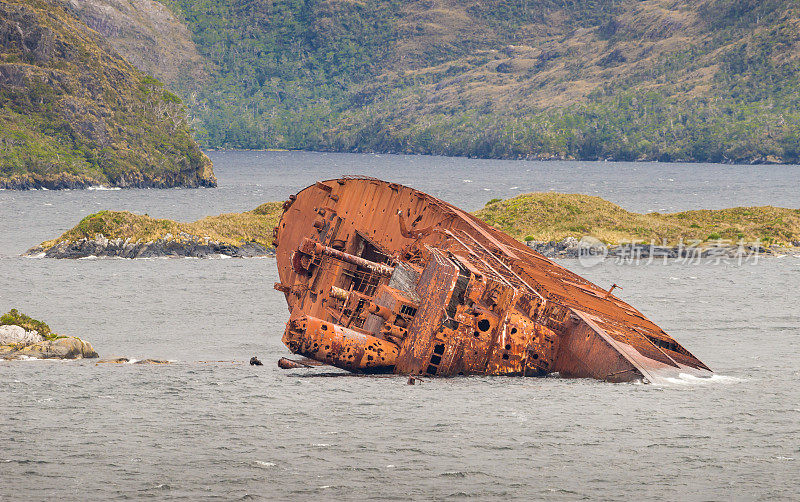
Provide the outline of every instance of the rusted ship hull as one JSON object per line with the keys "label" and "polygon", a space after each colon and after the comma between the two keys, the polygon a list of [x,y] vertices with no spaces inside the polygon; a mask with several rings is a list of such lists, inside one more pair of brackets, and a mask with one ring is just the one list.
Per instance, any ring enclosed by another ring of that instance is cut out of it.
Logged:
{"label": "rusted ship hull", "polygon": [[315,183],[284,203],[284,213],[274,233],[280,282],[274,286],[285,294],[290,314],[283,340],[292,352],[353,372],[376,372],[434,376],[479,375],[540,376],[556,372],[565,377],[589,377],[612,382],[643,380],[654,382],[683,374],[708,377],[712,371],[640,312],[607,291],[573,273],[458,208],[409,187],[369,178],[346,178]]}

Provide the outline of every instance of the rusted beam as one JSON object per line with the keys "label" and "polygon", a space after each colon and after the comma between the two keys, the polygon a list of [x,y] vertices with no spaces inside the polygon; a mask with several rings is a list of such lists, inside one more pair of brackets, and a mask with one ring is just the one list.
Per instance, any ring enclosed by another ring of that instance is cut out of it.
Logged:
{"label": "rusted beam", "polygon": [[368,260],[324,245],[307,238],[303,241],[301,250],[312,249],[315,254],[328,256],[338,260],[364,268],[373,273],[384,276],[391,276],[394,270],[394,267]]}
{"label": "rusted beam", "polygon": [[278,366],[282,369],[291,369],[306,368],[310,368],[313,366],[306,364],[300,362],[283,357],[278,360]]}

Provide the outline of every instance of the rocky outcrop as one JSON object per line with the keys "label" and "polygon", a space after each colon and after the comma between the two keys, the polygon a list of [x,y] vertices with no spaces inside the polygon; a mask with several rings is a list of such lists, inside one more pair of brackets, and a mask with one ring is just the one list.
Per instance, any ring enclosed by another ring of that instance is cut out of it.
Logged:
{"label": "rocky outcrop", "polygon": [[206,258],[218,256],[226,256],[239,258],[248,257],[274,256],[274,250],[266,248],[256,242],[245,242],[238,245],[217,242],[185,234],[179,235],[177,239],[168,234],[165,238],[147,242],[132,241],[128,239],[108,239],[99,234],[93,239],[83,238],[76,241],[63,241],[48,249],[37,246],[26,252],[26,256],[42,256],[50,258],[73,259],[91,257],[145,258],[164,257],[179,257]]}
{"label": "rocky outcrop", "polygon": [[20,347],[16,346],[4,346],[0,347],[0,356],[6,359],[16,359],[24,357],[39,359],[68,359],[97,358],[98,354],[89,343],[74,337],[65,337],[52,340],[46,340]]}
{"label": "rocky outcrop", "polygon": [[20,359],[24,358],[47,359],[65,359],[94,358],[99,357],[90,344],[78,338],[61,336],[52,332],[50,328],[46,323],[32,318],[13,308],[11,311],[0,316],[0,359]]}
{"label": "rocky outcrop", "polygon": [[70,359],[97,358],[98,354],[94,349],[91,344],[75,337],[63,337],[50,340],[43,340],[35,343],[25,344],[24,343],[4,345],[0,345],[0,358],[9,359],[31,358],[38,359]]}
{"label": "rocky outcrop", "polygon": [[[795,251],[796,249],[773,246],[768,247],[756,244],[738,245],[719,245],[691,246],[687,245],[669,246],[660,246],[638,243],[634,244],[606,245],[596,239],[590,238],[579,240],[574,237],[568,237],[560,241],[526,241],[527,246],[549,258],[570,258],[595,257],[621,259],[680,258],[734,258],[756,256],[780,255]],[[800,242],[796,242],[793,246],[800,247]]]}
{"label": "rocky outcrop", "polygon": [[192,39],[192,35],[184,24],[164,5],[154,0],[67,0],[73,11],[84,23],[104,36],[111,45],[130,62],[142,71],[155,76],[168,85],[181,85],[189,87],[207,80],[210,63],[200,55]]}
{"label": "rocky outcrop", "polygon": [[102,359],[96,362],[99,364],[145,364],[143,365],[149,364],[158,365],[169,364],[173,361],[166,360],[154,359],[132,360],[128,358],[124,357],[114,357],[116,358]]}
{"label": "rocky outcrop", "polygon": [[0,345],[29,345],[43,341],[44,339],[37,331],[26,331],[23,327],[14,325],[0,325]]}
{"label": "rocky outcrop", "polygon": [[50,175],[30,174],[15,176],[4,180],[0,178],[0,188],[5,189],[17,190],[46,189],[50,190],[73,189],[82,189],[94,186],[101,186],[102,184],[99,180],[86,176],[77,176],[66,173],[60,173],[56,175]]}

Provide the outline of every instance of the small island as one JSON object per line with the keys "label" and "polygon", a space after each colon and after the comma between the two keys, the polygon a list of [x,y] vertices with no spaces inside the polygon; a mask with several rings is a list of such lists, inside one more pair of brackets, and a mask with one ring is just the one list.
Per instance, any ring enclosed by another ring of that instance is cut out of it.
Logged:
{"label": "small island", "polygon": [[98,356],[91,344],[76,337],[63,336],[53,332],[47,324],[13,309],[0,317],[0,359],[12,360],[29,358],[36,359],[70,359],[97,358]]}
{"label": "small island", "polygon": [[[605,246],[610,254],[638,249],[638,254],[657,248],[660,257],[681,257],[688,252],[705,256],[733,255],[737,253],[780,254],[800,246],[800,209],[789,209],[770,206],[688,211],[664,214],[654,212],[643,214],[628,211],[613,203],[596,196],[544,192],[524,194],[507,200],[493,199],[473,215],[550,257],[576,257],[581,249],[580,239],[589,236],[595,244]],[[60,236],[30,249],[25,255],[53,258],[114,257],[127,258],[178,257],[207,258],[217,256],[242,257],[273,256],[272,231],[282,215],[282,202],[267,202],[251,211],[210,216],[191,223],[184,223],[121,211],[103,211],[87,216],[74,227]]]}
{"label": "small island", "polygon": [[549,257],[576,257],[581,251],[580,239],[587,235],[594,244],[605,246],[611,255],[618,254],[629,255],[633,250],[638,256],[647,257],[651,252],[666,257],[678,258],[688,254],[708,257],[741,254],[782,254],[800,246],[800,209],[789,209],[770,206],[742,207],[714,210],[695,210],[663,214],[656,212],[643,214],[628,211],[613,203],[596,196],[550,192],[523,194],[507,200],[493,199],[474,215]]}
{"label": "small island", "polygon": [[158,219],[125,211],[102,211],[85,217],[74,227],[57,238],[43,243],[29,250],[25,255],[55,258],[82,258],[91,256],[129,258],[178,257],[205,258],[217,256],[244,257],[270,256],[274,254],[272,230],[282,214],[282,202],[267,202],[251,211],[210,216],[191,223],[183,223],[165,219]]}

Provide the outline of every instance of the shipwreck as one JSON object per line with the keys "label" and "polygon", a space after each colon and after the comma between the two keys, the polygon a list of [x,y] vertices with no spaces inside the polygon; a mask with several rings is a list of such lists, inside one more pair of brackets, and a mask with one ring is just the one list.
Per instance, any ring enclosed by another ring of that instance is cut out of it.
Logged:
{"label": "shipwreck", "polygon": [[[315,183],[289,198],[273,235],[280,281],[274,288],[284,293],[290,314],[282,340],[291,352],[352,372],[434,376],[479,375],[540,376],[557,373],[564,377],[589,377],[610,382],[643,381],[655,382],[685,374],[702,377],[713,374],[709,368],[636,309],[606,290],[575,274],[459,208],[414,189],[368,177],[347,177]],[[282,359],[282,368],[303,365]]]}

